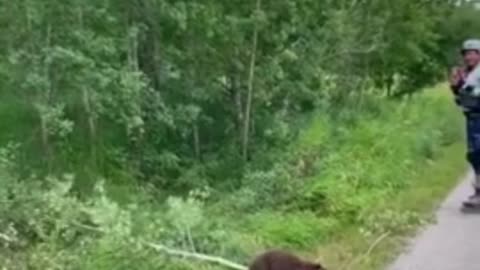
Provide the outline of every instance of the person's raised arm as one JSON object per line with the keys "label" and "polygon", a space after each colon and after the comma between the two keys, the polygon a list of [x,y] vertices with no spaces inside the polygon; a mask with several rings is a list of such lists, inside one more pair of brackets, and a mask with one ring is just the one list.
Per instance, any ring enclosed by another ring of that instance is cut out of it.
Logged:
{"label": "person's raised arm", "polygon": [[450,77],[450,87],[454,94],[458,94],[459,89],[460,90],[464,83],[465,71],[464,69],[459,67],[455,67],[454,69],[453,67]]}

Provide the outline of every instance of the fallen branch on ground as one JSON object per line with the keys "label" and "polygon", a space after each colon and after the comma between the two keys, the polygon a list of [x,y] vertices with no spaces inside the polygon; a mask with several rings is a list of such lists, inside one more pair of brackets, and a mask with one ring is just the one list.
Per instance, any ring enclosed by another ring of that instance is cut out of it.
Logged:
{"label": "fallen branch on ground", "polygon": [[348,264],[347,265],[346,267],[340,268],[346,270],[350,270],[352,266],[364,259],[368,257],[374,249],[377,246],[385,239],[389,236],[390,232],[386,232],[379,237],[372,243],[367,251],[363,254],[357,257]]}
{"label": "fallen branch on ground", "polygon": [[0,239],[6,241],[4,242],[12,243],[15,241],[7,235],[2,233],[0,233]]}
{"label": "fallen branch on ground", "polygon": [[157,251],[164,252],[170,255],[178,256],[195,259],[201,261],[213,263],[227,267],[231,269],[240,270],[247,270],[248,267],[236,263],[223,258],[218,257],[204,254],[189,252],[180,250],[172,249],[162,245],[144,242],[144,246],[145,245]]}
{"label": "fallen branch on ground", "polygon": [[[247,270],[248,267],[231,261],[220,257],[214,256],[193,252],[184,251],[170,248],[160,244],[156,244],[148,242],[143,241],[142,244],[154,250],[166,253],[170,255],[183,257],[195,259],[201,261],[218,264],[219,265],[224,266],[231,269],[238,270]],[[74,225],[81,228],[97,232],[106,234],[106,231],[96,227],[88,225],[83,224],[78,222],[74,222],[73,226]],[[1,233],[0,236],[1,239]]]}
{"label": "fallen branch on ground", "polygon": [[79,222],[75,222],[75,221],[71,224],[79,228],[87,230],[94,232],[105,234],[108,233],[104,230],[101,230],[103,229],[91,225],[87,225]]}

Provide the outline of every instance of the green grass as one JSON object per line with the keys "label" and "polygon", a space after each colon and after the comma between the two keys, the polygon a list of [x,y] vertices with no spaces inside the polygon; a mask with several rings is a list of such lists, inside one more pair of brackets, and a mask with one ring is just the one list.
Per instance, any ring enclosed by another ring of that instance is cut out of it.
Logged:
{"label": "green grass", "polygon": [[[241,192],[226,195],[235,203],[229,203],[227,198],[217,203],[224,207],[212,217],[222,217],[231,234],[242,233],[244,242],[254,243],[241,253],[250,254],[272,247],[285,248],[324,262],[331,269],[360,269],[371,270],[380,269],[398,253],[405,237],[409,236],[429,219],[435,207],[455,185],[466,168],[462,127],[463,123],[462,115],[454,105],[446,87],[436,86],[406,102],[373,100],[378,108],[375,113],[362,112],[361,116],[339,121],[331,119],[327,116],[318,112],[303,129],[298,139],[289,145],[285,161],[268,170],[252,174]],[[389,232],[388,236],[364,259],[357,261],[384,232]],[[277,199],[286,193],[292,192],[292,187],[300,187],[285,208]],[[233,214],[225,214],[231,205],[246,205]],[[235,258],[235,253],[227,253],[226,257]],[[249,198],[244,194],[258,194]],[[238,227],[229,227],[234,223]]]}
{"label": "green grass", "polygon": [[[406,238],[428,219],[435,208],[456,183],[466,167],[461,126],[463,120],[443,85],[431,89],[407,101],[393,101],[372,96],[368,107],[358,108],[358,113],[346,107],[345,114],[335,117],[319,112],[307,117],[299,136],[287,145],[266,151],[262,166],[252,166],[241,179],[225,179],[239,183],[239,188],[234,191],[201,189],[190,195],[165,201],[166,197],[176,194],[168,190],[149,192],[149,188],[120,169],[106,180],[106,198],[89,192],[87,201],[77,200],[61,188],[38,186],[28,182],[17,183],[14,179],[5,178],[6,184],[10,183],[17,197],[5,197],[17,208],[13,213],[6,203],[0,212],[21,224],[32,223],[24,228],[26,237],[41,228],[49,228],[54,224],[85,240],[83,247],[78,240],[69,240],[48,230],[48,244],[25,238],[30,245],[28,249],[8,250],[7,257],[12,257],[13,269],[25,269],[24,265],[38,265],[37,269],[45,269],[57,264],[67,269],[157,269],[221,269],[205,264],[165,258],[142,248],[132,249],[129,237],[140,237],[185,249],[189,248],[184,229],[188,226],[197,249],[202,252],[217,255],[246,264],[255,253],[270,248],[285,248],[323,262],[329,269],[350,270],[379,270],[399,252]],[[78,218],[103,222],[107,231],[114,224],[125,224],[105,235],[96,235],[67,224],[78,222]],[[365,258],[357,261],[369,248],[375,240],[388,231],[388,236]],[[90,174],[75,176],[82,182],[96,180]],[[200,175],[192,173],[184,177],[186,181],[196,181]],[[51,201],[42,201],[43,194],[55,195]],[[32,218],[33,209],[40,209],[42,213]],[[92,209],[88,216],[80,209]],[[121,215],[112,215],[113,210],[120,211]],[[57,258],[60,252],[66,256]],[[0,262],[3,255],[0,248]]]}
{"label": "green grass", "polygon": [[[422,220],[430,219],[432,213],[449,192],[457,185],[458,181],[466,170],[466,163],[464,159],[464,144],[459,142],[442,150],[441,157],[434,162],[426,164],[416,178],[413,185],[406,189],[402,190],[385,203],[368,210],[369,214],[390,211],[418,213]],[[358,258],[368,251],[372,244],[380,237],[381,233],[367,237],[360,232],[357,227],[346,227],[336,232],[334,237],[327,243],[317,248],[315,254],[323,260],[332,269],[343,269],[352,262],[357,260],[351,269],[360,270],[371,270],[382,269],[398,255],[405,243],[405,239],[410,236],[418,229],[418,225],[407,228],[401,228],[397,231],[389,234],[369,255],[366,259],[357,261]]]}

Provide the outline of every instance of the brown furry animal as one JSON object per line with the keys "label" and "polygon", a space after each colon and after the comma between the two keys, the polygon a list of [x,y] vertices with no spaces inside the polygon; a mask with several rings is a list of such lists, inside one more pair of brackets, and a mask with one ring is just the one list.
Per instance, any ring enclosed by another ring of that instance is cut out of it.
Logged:
{"label": "brown furry animal", "polygon": [[249,270],[326,270],[321,264],[305,261],[287,252],[276,250],[271,250],[257,256],[254,260],[249,267]]}

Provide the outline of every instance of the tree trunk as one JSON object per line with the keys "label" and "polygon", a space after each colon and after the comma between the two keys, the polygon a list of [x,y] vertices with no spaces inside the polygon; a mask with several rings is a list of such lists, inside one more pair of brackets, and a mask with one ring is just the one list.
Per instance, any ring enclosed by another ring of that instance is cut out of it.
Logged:
{"label": "tree trunk", "polygon": [[[97,132],[95,114],[92,108],[92,100],[90,92],[84,85],[81,89],[83,107],[86,115],[89,137],[90,159],[91,157],[92,164],[96,165],[97,163]],[[78,18],[80,27],[83,31],[84,22],[83,17],[83,10],[81,6],[79,6],[78,13]]]}
{"label": "tree trunk", "polygon": [[40,120],[40,127],[42,146],[44,154],[44,161],[46,165],[46,167],[49,173],[51,170],[51,162],[52,150],[50,144],[48,130],[47,121],[44,116],[42,110],[39,110]]}
{"label": "tree trunk", "polygon": [[193,140],[194,146],[195,156],[199,161],[201,158],[200,139],[200,137],[198,124],[196,121],[193,125]]}
{"label": "tree trunk", "polygon": [[96,138],[96,123],[94,113],[91,106],[91,101],[90,94],[87,88],[83,87],[82,88],[82,94],[83,106],[86,114],[87,120],[87,124],[88,126],[91,156],[93,162],[96,163],[97,159]]}
{"label": "tree trunk", "polygon": [[393,80],[392,76],[388,76],[388,74],[385,81],[386,85],[387,97],[391,97],[393,94],[392,87],[393,89]]}
{"label": "tree trunk", "polygon": [[[51,170],[51,164],[53,156],[53,152],[52,147],[50,143],[49,137],[48,120],[45,115],[46,109],[50,104],[51,85],[50,76],[50,67],[49,63],[45,62],[44,65],[44,75],[49,81],[47,88],[43,89],[43,93],[40,94],[40,104],[39,108],[40,118],[40,124],[42,140],[42,144],[44,149],[45,157],[45,161],[47,165],[48,172],[52,171]],[[46,42],[46,46],[48,49],[51,45],[51,31],[52,33],[51,25],[47,26]],[[44,106],[42,111],[42,105]]]}
{"label": "tree trunk", "polygon": [[[253,88],[255,71],[256,55],[257,51],[258,35],[258,23],[255,23],[254,25],[252,49],[250,63],[248,80],[247,89],[247,96],[245,112],[245,116],[243,128],[242,153],[242,155],[244,162],[248,162],[248,156],[249,152],[248,151],[250,131],[250,127],[251,123],[250,124],[251,113],[253,94]],[[261,5],[261,0],[257,0],[256,7],[255,11],[260,11]]]}
{"label": "tree trunk", "polygon": [[236,116],[235,114],[236,120],[235,118],[236,130],[236,140],[238,141],[238,145],[241,146],[242,142],[243,130],[243,122],[244,116],[243,107],[242,94],[241,89],[238,87],[237,80],[234,74],[231,77],[231,88],[235,110]]}

